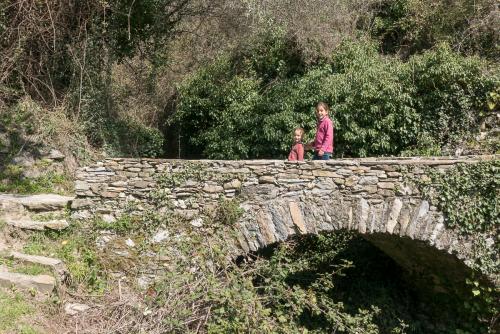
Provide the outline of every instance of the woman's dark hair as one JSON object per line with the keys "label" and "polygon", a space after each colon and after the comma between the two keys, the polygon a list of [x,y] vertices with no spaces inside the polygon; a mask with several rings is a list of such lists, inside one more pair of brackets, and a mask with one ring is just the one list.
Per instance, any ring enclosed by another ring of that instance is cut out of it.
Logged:
{"label": "woman's dark hair", "polygon": [[327,103],[322,101],[320,102],[316,105],[316,109],[318,109],[321,105],[329,114],[330,110],[330,109]]}

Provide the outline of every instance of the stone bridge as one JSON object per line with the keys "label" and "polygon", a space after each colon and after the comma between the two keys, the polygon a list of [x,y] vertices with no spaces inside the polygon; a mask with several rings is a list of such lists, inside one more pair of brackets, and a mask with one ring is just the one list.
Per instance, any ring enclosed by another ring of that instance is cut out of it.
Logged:
{"label": "stone bridge", "polygon": [[[150,208],[185,217],[194,226],[201,224],[205,215],[223,200],[236,198],[244,213],[236,224],[239,231],[237,243],[244,252],[255,251],[298,234],[314,234],[341,229],[355,231],[374,244],[406,268],[426,267],[430,272],[445,268],[452,277],[462,277],[466,267],[470,266],[474,258],[474,238],[462,236],[445,226],[443,214],[422,197],[408,180],[427,177],[426,172],[429,168],[444,171],[459,163],[475,163],[498,158],[495,155],[457,158],[385,158],[343,159],[327,161],[292,162],[271,160],[257,160],[239,161],[132,159],[119,158],[107,159],[77,171],[76,191],[77,197],[72,204],[73,216],[83,218],[98,214],[111,221],[125,211],[137,214]],[[168,204],[160,208],[153,206],[157,196],[167,199]],[[494,247],[494,240],[488,240],[489,247]]]}

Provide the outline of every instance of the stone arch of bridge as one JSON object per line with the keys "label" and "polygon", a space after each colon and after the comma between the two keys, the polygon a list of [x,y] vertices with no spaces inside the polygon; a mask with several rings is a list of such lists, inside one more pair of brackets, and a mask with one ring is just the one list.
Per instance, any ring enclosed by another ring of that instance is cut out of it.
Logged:
{"label": "stone arch of bridge", "polygon": [[239,232],[238,243],[245,252],[255,252],[299,235],[332,233],[344,230],[353,231],[381,250],[403,268],[419,290],[430,288],[434,291],[465,295],[466,291],[465,280],[472,273],[467,261],[470,249],[457,233],[445,227],[443,216],[425,200],[400,197],[373,200],[357,196],[330,196],[303,198],[279,198],[264,200],[259,203],[247,201],[241,204],[244,213],[237,223]]}
{"label": "stone arch of bridge", "polygon": [[330,193],[325,196],[318,196],[286,197],[267,199],[261,197],[259,201],[246,201],[241,204],[244,213],[237,224],[240,231],[239,242],[244,251],[256,251],[273,243],[283,241],[289,237],[298,234],[315,234],[342,229],[356,231],[362,235],[381,234],[421,241],[439,250],[456,254],[458,258],[464,259],[468,249],[461,241],[459,235],[454,231],[445,227],[443,215],[433,207],[425,199],[398,197],[373,199],[360,196],[345,196]]}

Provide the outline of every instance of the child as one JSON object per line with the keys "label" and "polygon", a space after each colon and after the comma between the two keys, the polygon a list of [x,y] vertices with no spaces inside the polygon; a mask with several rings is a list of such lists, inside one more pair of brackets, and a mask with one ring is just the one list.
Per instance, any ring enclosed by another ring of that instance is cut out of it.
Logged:
{"label": "child", "polygon": [[316,107],[316,115],[318,120],[316,133],[314,141],[307,146],[307,148],[314,148],[314,155],[313,160],[329,160],[333,152],[333,139],[334,135],[333,128],[333,124],[331,120],[328,116],[329,112],[329,106],[324,102],[319,102]]}
{"label": "child", "polygon": [[302,128],[296,128],[294,131],[294,144],[289,154],[288,159],[290,161],[303,161],[304,159],[304,146],[302,142],[303,140],[304,133],[304,129]]}

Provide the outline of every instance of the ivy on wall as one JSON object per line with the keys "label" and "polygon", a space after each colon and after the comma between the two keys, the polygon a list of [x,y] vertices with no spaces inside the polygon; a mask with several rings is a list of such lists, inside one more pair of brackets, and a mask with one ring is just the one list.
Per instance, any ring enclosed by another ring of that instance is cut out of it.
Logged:
{"label": "ivy on wall", "polygon": [[417,187],[422,194],[445,215],[445,222],[449,228],[453,228],[464,234],[470,234],[478,232],[493,232],[497,230],[500,222],[499,208],[500,178],[499,172],[500,166],[500,160],[495,160],[473,164],[459,164],[443,173],[435,169],[428,169],[425,174],[429,177],[416,182]]}

